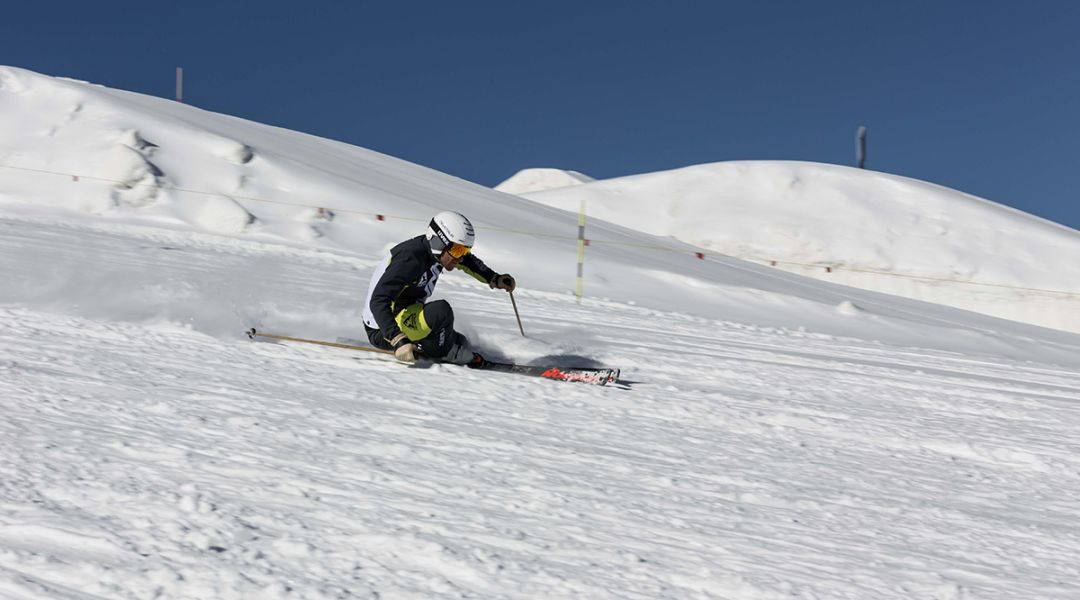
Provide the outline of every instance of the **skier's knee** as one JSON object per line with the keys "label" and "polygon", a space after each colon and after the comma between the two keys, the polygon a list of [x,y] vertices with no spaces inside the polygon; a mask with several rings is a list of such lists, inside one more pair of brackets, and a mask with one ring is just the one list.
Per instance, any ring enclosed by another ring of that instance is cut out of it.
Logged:
{"label": "skier's knee", "polygon": [[445,328],[451,328],[454,321],[454,317],[452,308],[446,300],[438,300],[424,305],[424,319],[430,329],[434,331]]}

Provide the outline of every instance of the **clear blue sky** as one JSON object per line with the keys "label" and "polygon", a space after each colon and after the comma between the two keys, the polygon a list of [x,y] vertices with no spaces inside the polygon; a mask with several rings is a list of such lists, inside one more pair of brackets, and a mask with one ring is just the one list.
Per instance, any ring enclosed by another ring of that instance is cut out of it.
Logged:
{"label": "clear blue sky", "polygon": [[868,168],[927,180],[991,199],[1080,229],[1080,1],[711,1],[515,1],[281,2],[45,2],[9,3],[0,22],[0,63],[163,97],[173,97],[175,66],[185,68],[185,101],[200,107],[371,148],[486,185],[497,184],[521,168],[542,166],[573,169],[601,179],[722,160],[777,159],[853,164],[855,128],[869,127]]}

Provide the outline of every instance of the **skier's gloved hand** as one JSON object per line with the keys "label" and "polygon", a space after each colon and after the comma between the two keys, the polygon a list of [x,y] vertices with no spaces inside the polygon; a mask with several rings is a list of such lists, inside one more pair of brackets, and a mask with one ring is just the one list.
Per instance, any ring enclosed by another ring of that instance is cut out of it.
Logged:
{"label": "skier's gloved hand", "polygon": [[408,339],[405,333],[400,333],[391,340],[390,342],[394,349],[394,353],[397,360],[408,363],[412,363],[416,362],[416,355],[417,346]]}
{"label": "skier's gloved hand", "polygon": [[503,289],[509,292],[513,292],[516,288],[516,281],[510,274],[498,274],[488,283],[492,289]]}

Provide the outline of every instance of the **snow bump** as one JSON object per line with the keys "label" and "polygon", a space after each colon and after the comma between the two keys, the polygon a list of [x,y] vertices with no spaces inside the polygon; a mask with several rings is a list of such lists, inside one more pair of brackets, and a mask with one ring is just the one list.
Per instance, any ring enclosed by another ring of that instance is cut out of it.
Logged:
{"label": "snow bump", "polygon": [[256,222],[256,218],[235,200],[227,196],[221,195],[192,195],[182,202],[178,202],[173,209],[176,215],[184,221],[201,230],[212,233],[231,235],[242,233],[252,224]]}
{"label": "snow bump", "polygon": [[226,140],[222,139],[214,149],[214,154],[223,158],[229,162],[238,165],[246,164],[252,161],[255,156],[255,151],[251,146],[232,140]]}

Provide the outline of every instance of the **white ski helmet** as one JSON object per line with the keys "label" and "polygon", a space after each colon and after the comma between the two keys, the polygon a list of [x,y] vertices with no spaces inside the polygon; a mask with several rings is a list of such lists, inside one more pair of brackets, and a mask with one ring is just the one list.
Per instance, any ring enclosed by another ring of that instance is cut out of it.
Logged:
{"label": "white ski helmet", "polygon": [[[434,216],[430,222],[426,235],[432,250],[433,254],[440,255],[444,249],[455,245],[469,249],[473,246],[475,239],[474,227],[466,217],[457,212],[445,211]],[[459,258],[465,254],[467,250],[454,257]]]}

